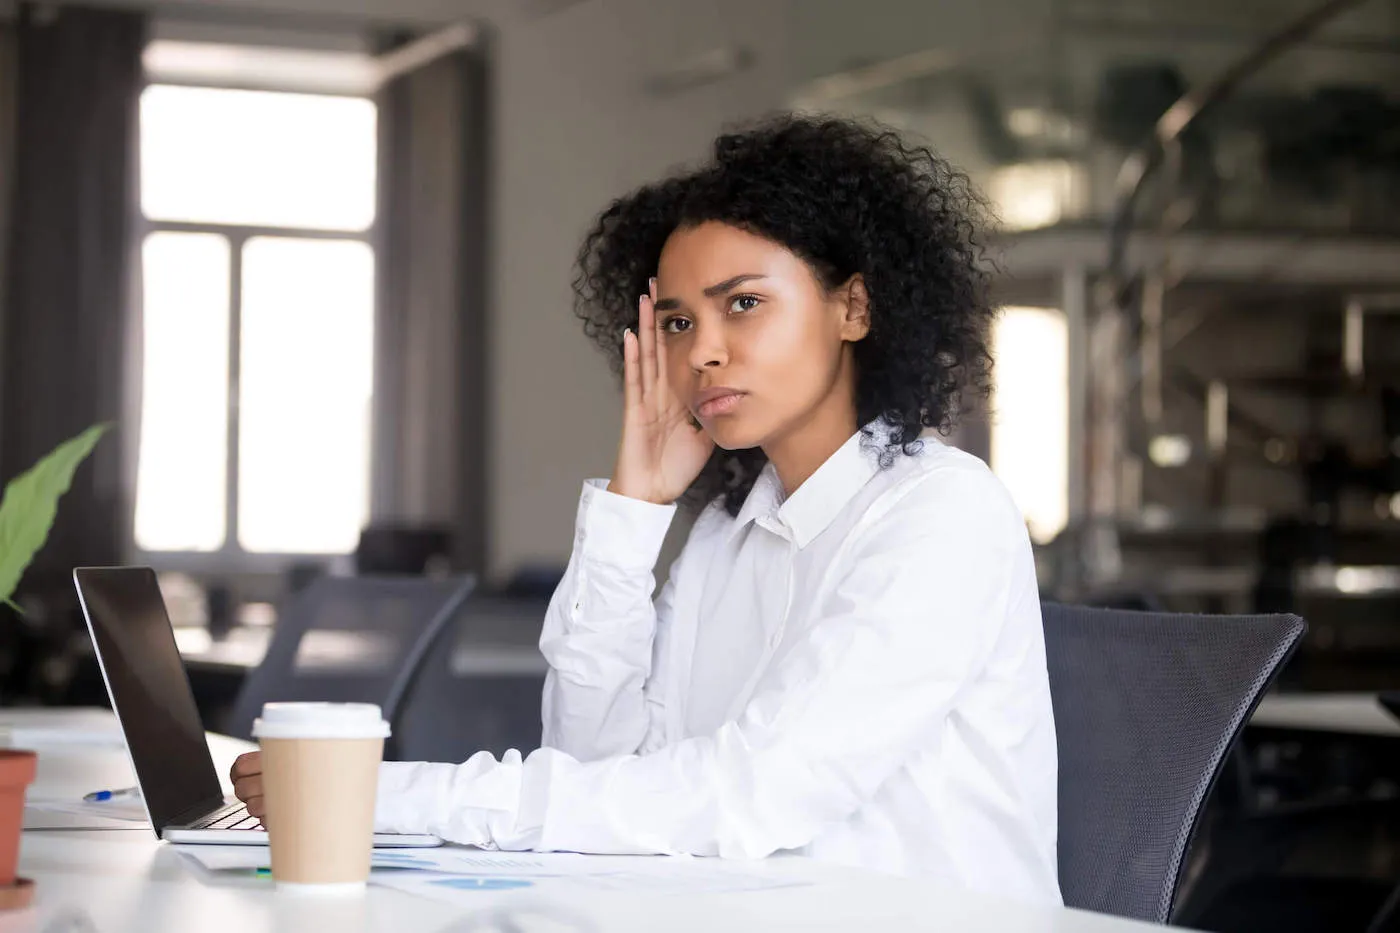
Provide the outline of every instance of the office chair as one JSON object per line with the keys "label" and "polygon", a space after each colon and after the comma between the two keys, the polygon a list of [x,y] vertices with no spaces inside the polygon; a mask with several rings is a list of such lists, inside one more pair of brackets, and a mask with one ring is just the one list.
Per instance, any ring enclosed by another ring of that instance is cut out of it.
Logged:
{"label": "office chair", "polygon": [[1059,865],[1062,894],[1068,906],[1161,923],[1170,920],[1179,876],[1203,805],[1227,757],[1261,697],[1298,644],[1306,627],[1302,619],[1292,615],[1206,616],[1089,608],[1043,603],[1042,611],[1059,755]]}
{"label": "office chair", "polygon": [[400,525],[372,525],[362,529],[354,555],[356,575],[405,575],[418,576],[429,575],[435,564],[448,564],[452,548],[451,531],[441,528]]}
{"label": "office chair", "polygon": [[224,730],[231,735],[247,739],[264,703],[271,701],[373,702],[380,705],[391,724],[411,676],[431,642],[460,609],[475,583],[471,576],[440,580],[405,577],[322,577],[286,599],[264,660],[245,680]]}
{"label": "office chair", "polygon": [[[535,654],[549,599],[475,595],[468,599],[452,623],[440,630],[411,680],[393,726],[397,740],[393,749],[398,759],[459,762],[482,750],[499,756],[512,747],[527,755],[541,743],[541,704],[544,679],[544,658],[529,658],[533,663],[522,666],[511,660]],[[463,667],[462,660],[479,662]]]}

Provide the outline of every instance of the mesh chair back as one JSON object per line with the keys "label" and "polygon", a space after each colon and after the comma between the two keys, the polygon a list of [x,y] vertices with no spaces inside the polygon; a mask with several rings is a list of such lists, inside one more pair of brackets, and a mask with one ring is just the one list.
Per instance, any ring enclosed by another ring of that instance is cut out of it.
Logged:
{"label": "mesh chair back", "polygon": [[1042,608],[1059,755],[1059,863],[1061,890],[1068,906],[1163,923],[1169,920],[1179,874],[1202,806],[1228,754],[1269,683],[1298,644],[1306,625],[1292,615],[1204,616],[1086,608],[1045,603]]}
{"label": "mesh chair back", "polygon": [[471,591],[474,581],[464,577],[443,580],[408,577],[322,577],[289,598],[282,610],[264,661],[246,678],[225,728],[230,735],[247,739],[264,703],[271,701],[371,702],[379,704],[391,723],[406,686],[408,677],[438,631],[446,626]]}
{"label": "mesh chair back", "polygon": [[541,702],[546,666],[537,646],[548,600],[537,598],[473,596],[451,624],[439,633],[411,682],[393,727],[397,740],[393,750],[400,759],[459,762],[482,750],[499,756],[512,747],[526,754],[539,746],[541,739]]}

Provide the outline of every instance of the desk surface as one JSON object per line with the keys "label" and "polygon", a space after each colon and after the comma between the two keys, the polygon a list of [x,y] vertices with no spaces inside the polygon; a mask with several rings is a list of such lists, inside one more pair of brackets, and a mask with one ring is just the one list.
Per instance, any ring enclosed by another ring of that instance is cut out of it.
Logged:
{"label": "desk surface", "polygon": [[[338,933],[417,931],[448,933],[505,929],[569,931],[741,930],[800,929],[804,930],[909,929],[1043,933],[1124,933],[1157,927],[1077,911],[1032,909],[940,885],[855,871],[796,858],[772,860],[774,870],[809,883],[800,887],[710,895],[640,895],[598,891],[566,895],[493,891],[481,908],[460,907],[373,885],[363,895],[327,900],[278,893],[268,880],[247,876],[218,877],[198,869],[143,827],[102,831],[27,830],[23,839],[19,874],[37,882],[36,906],[23,914],[0,915],[0,933],[78,930],[106,933],[158,933],[196,929],[210,933],[253,933],[333,929]],[[57,743],[40,749],[39,777],[30,793],[47,797],[81,794],[98,786],[123,786],[131,781],[130,767],[121,748]],[[0,728],[20,728],[39,721],[51,729],[63,720],[52,711],[0,710]],[[244,745],[228,738],[210,737],[216,764],[223,772]],[[94,713],[77,711],[85,727],[92,727]]]}
{"label": "desk surface", "polygon": [[[451,671],[460,677],[524,676],[543,677],[547,670],[547,665],[537,646],[538,629],[531,631],[522,631],[512,638],[496,637],[484,640],[469,633],[459,636],[452,648]],[[273,629],[266,627],[237,627],[220,639],[214,640],[204,628],[176,628],[176,638],[185,662],[191,669],[240,674],[258,666],[267,652]],[[364,660],[375,660],[380,650],[372,633],[340,633],[334,658],[328,659],[332,664],[352,667]]]}
{"label": "desk surface", "polygon": [[1279,729],[1388,737],[1400,737],[1400,721],[1382,706],[1375,693],[1313,693],[1309,694],[1271,694],[1262,700],[1251,721],[1251,726]]}

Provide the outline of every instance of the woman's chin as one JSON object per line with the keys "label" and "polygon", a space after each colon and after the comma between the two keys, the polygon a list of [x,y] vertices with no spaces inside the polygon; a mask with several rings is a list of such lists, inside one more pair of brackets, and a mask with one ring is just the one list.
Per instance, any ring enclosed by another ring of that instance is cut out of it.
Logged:
{"label": "woman's chin", "polygon": [[752,424],[745,424],[743,420],[722,416],[702,425],[717,447],[729,451],[750,449],[761,445],[762,434]]}

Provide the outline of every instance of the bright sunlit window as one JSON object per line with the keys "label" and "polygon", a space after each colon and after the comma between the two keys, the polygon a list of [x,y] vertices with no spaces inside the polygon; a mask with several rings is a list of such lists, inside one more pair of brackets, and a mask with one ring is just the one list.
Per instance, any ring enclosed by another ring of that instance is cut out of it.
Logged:
{"label": "bright sunlit window", "polygon": [[151,220],[203,222],[324,230],[365,231],[374,220],[376,159],[375,137],[376,107],[369,99],[286,93],[156,85],[143,92],[141,103],[141,200],[143,212]]}
{"label": "bright sunlit window", "polygon": [[364,98],[154,84],[142,94],[140,115],[142,242],[142,403],[134,530],[137,548],[149,552],[338,554],[352,551],[368,512],[375,258],[368,234],[376,216],[376,108]]}
{"label": "bright sunlit window", "polygon": [[994,334],[995,378],[991,432],[991,466],[1010,491],[1025,517],[1032,539],[1041,544],[1050,540],[1065,527],[1068,516],[1068,331],[1064,314],[1054,309],[1023,307],[1005,307]]}
{"label": "bright sunlit window", "polygon": [[360,242],[255,237],[244,248],[241,333],[243,378],[240,383],[238,537],[246,550],[335,553],[352,551],[366,515],[372,369],[373,255],[368,245]]}
{"label": "bright sunlit window", "polygon": [[229,388],[228,363],[230,248],[227,237],[206,233],[155,232],[143,243],[144,335],[141,441],[137,480],[136,538],[143,548],[160,551],[216,551],[224,541]]}

